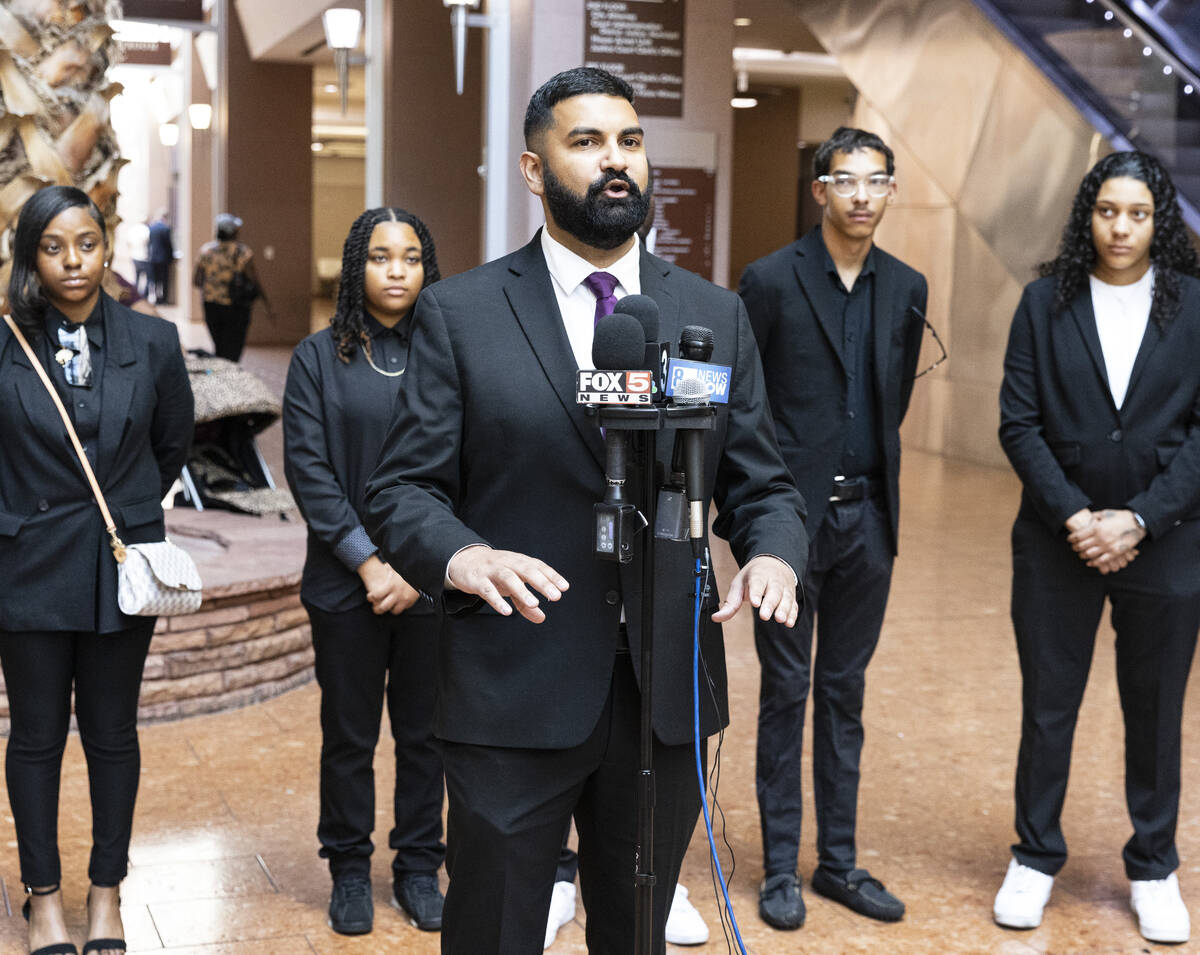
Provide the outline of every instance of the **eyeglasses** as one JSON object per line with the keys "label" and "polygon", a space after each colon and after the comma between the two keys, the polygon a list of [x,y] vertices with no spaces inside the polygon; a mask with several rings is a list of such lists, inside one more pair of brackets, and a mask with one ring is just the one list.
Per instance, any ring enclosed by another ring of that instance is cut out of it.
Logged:
{"label": "eyeglasses", "polygon": [[860,184],[864,185],[868,196],[875,198],[881,198],[888,195],[895,181],[894,176],[879,174],[862,179],[856,176],[839,174],[818,176],[816,180],[832,187],[835,194],[844,198],[850,198],[857,195]]}
{"label": "eyeglasses", "polygon": [[928,328],[934,340],[941,352],[940,357],[931,365],[924,370],[914,375],[911,380],[915,380],[934,370],[948,359],[948,353],[934,326],[930,323],[922,313],[914,307],[911,307],[910,313],[921,320],[925,328]]}

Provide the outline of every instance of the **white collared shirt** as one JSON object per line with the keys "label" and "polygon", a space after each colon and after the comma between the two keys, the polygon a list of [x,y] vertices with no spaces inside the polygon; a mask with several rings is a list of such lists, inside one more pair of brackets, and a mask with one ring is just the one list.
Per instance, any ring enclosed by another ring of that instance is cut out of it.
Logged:
{"label": "white collared shirt", "polygon": [[1146,330],[1152,303],[1154,270],[1151,266],[1140,280],[1129,285],[1111,285],[1089,275],[1089,280],[1094,314],[1109,383],[1115,405],[1119,409],[1123,406],[1136,357]]}
{"label": "white collared shirt", "polygon": [[614,293],[618,300],[627,295],[641,293],[640,276],[640,244],[636,241],[629,251],[611,266],[602,269],[586,261],[553,238],[547,228],[542,229],[541,244],[564,325],[578,369],[594,368],[591,356],[594,331],[596,296],[582,281],[595,271],[604,271],[614,275],[619,281]]}

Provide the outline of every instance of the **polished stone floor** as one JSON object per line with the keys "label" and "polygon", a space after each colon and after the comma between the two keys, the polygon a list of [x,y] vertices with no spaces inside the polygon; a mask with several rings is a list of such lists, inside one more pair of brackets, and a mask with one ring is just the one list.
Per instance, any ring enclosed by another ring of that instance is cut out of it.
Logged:
{"label": "polished stone floor", "polygon": [[[1113,672],[1110,631],[1104,628],[1079,726],[1065,825],[1072,852],[1040,929],[1018,933],[997,928],[990,919],[991,898],[1004,872],[1011,840],[1011,789],[1019,720],[1019,677],[1008,617],[1008,530],[1019,492],[1012,475],[909,452],[904,460],[902,546],[880,648],[869,672],[859,829],[860,861],[908,903],[908,915],[898,925],[876,925],[806,891],[808,922],[799,933],[777,933],[758,920],[756,906],[761,859],[753,781],[753,745],[758,678],[749,620],[744,614],[727,627],[733,720],[722,747],[720,797],[727,839],[737,863],[730,890],[748,949],[752,953],[994,953],[1006,955],[1167,951],[1142,941],[1129,911],[1119,851],[1129,832],[1123,802],[1121,725]],[[285,953],[435,953],[438,936],[419,932],[388,906],[389,872],[386,852],[375,856],[376,929],[370,936],[344,940],[325,927],[328,879],[316,852],[318,693],[311,684],[262,704],[234,712],[142,728],[143,777],[123,906],[130,951],[202,955],[281,955]],[[67,750],[61,805],[61,840],[68,911],[77,943],[82,938],[89,840],[86,777],[77,737]],[[1200,735],[1185,732],[1184,792],[1179,834],[1184,896],[1200,905]],[[25,951],[15,844],[7,805],[0,802],[0,953]],[[702,952],[725,952],[700,829],[685,864],[684,880],[714,933]],[[560,933],[551,953],[583,953],[583,907]],[[390,752],[380,747],[378,832],[386,842]],[[806,881],[815,862],[811,818],[801,846],[801,871]],[[247,360],[278,368],[278,358],[264,352]],[[1190,729],[1197,704],[1194,693],[1185,722]],[[718,568],[729,578],[728,553]],[[1200,951],[1200,941],[1175,951]]]}

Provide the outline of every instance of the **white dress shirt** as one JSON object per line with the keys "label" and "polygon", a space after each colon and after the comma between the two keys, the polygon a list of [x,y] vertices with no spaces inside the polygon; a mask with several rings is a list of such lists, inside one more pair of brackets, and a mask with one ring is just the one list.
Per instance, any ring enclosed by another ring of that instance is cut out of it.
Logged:
{"label": "white dress shirt", "polygon": [[593,272],[604,271],[614,275],[618,281],[614,294],[618,300],[629,294],[641,294],[640,277],[640,244],[636,241],[629,251],[611,266],[601,269],[571,251],[552,237],[548,229],[542,228],[541,244],[564,325],[578,368],[587,369],[594,367],[591,357],[597,296],[582,282]]}
{"label": "white dress shirt", "polygon": [[1092,304],[1110,388],[1116,408],[1120,409],[1125,399],[1134,363],[1147,327],[1153,296],[1154,270],[1152,266],[1138,282],[1127,285],[1110,285],[1093,276],[1089,276]]}

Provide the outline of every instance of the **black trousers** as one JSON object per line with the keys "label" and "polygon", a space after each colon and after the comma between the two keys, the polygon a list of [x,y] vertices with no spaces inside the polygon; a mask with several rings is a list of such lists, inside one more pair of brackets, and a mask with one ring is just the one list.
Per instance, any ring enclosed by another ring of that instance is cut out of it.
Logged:
{"label": "black trousers", "polygon": [[251,317],[251,307],[227,305],[205,301],[204,306],[205,322],[214,343],[214,354],[234,362],[238,362],[243,351]]}
{"label": "black trousers", "polygon": [[574,882],[578,872],[578,857],[575,851],[569,847],[570,825],[564,834],[556,868],[555,882]]}
{"label": "black trousers", "polygon": [[[862,709],[865,690],[865,672],[878,642],[890,586],[893,558],[884,503],[869,496],[856,501],[832,503],[811,545],[804,583],[805,603],[795,629],[755,618],[755,639],[761,670],[756,767],[756,785],[763,839],[764,869],[767,876],[796,871],[802,818],[802,760],[805,707],[811,679],[813,698],[813,784],[819,865],[835,873],[850,872],[856,865],[855,838],[860,756],[863,743]],[[818,636],[815,659],[812,650],[815,614]]]}
{"label": "black trousers", "polygon": [[[540,955],[563,837],[573,813],[579,837],[578,860],[583,901],[587,911],[586,938],[590,955],[629,955],[634,946],[634,848],[636,844],[640,698],[628,652],[617,654],[609,697],[592,735],[579,746],[563,750],[512,749],[455,743],[444,743],[449,804],[447,866],[450,878],[442,931],[442,952],[454,955]],[[656,773],[654,928],[654,952],[665,953],[664,929],[669,905],[700,806],[693,745],[667,746],[655,741],[653,758]]]}
{"label": "black trousers", "polygon": [[1023,682],[1023,719],[1015,787],[1017,843],[1012,851],[1019,862],[1052,876],[1064,865],[1068,853],[1060,819],[1066,793],[1074,729],[1087,680],[1105,597],[1111,600],[1118,686],[1124,718],[1126,800],[1134,832],[1122,851],[1127,875],[1134,880],[1163,879],[1179,866],[1175,837],[1180,791],[1181,723],[1186,685],[1200,627],[1200,522],[1185,522],[1157,540],[1143,543],[1140,556],[1125,569],[1105,577],[1085,565],[1071,549],[1064,534],[1053,533],[1041,521],[1018,519],[1013,530],[1013,577],[1012,612]]}
{"label": "black trousers", "polygon": [[437,646],[440,618],[437,614],[375,615],[368,605],[332,614],[305,603],[312,625],[316,677],[321,690],[320,814],[318,828],[320,855],[328,860],[333,877],[355,872],[369,875],[375,814],[375,781],[373,764],[385,696],[395,751],[395,775],[392,828],[389,837],[395,879],[411,873],[435,873],[444,860],[442,817],[444,786],[441,751],[432,730],[437,667]]}
{"label": "black trousers", "polygon": [[151,260],[150,269],[151,287],[154,293],[154,304],[166,304],[169,299],[169,286],[171,261],[160,262]]}
{"label": "black trousers", "polygon": [[125,876],[140,769],[140,753],[137,734],[137,705],[143,670],[156,618],[147,618],[133,629],[105,635],[83,632],[0,632],[0,657],[9,701],[11,724],[6,759],[6,778],[17,837],[21,879],[26,885],[47,886],[62,881],[57,822],[62,759],[70,723],[71,694],[74,687],[77,723],[88,769],[93,842],[88,871],[90,881],[98,885],[117,885]]}

